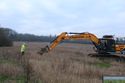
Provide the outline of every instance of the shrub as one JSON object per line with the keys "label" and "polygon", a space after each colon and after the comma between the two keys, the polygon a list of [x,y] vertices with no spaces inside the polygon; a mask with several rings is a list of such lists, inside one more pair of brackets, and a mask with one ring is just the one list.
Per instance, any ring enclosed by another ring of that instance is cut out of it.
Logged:
{"label": "shrub", "polygon": [[8,34],[5,33],[6,29],[2,28],[0,28],[0,47],[7,46],[12,46],[13,44],[13,43],[9,38],[9,31]]}

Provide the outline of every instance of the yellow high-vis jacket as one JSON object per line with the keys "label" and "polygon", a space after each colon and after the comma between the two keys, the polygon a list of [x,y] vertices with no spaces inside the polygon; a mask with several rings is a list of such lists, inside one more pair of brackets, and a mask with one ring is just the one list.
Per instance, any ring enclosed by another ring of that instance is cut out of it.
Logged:
{"label": "yellow high-vis jacket", "polygon": [[23,43],[21,46],[21,52],[25,52],[26,48],[26,47]]}

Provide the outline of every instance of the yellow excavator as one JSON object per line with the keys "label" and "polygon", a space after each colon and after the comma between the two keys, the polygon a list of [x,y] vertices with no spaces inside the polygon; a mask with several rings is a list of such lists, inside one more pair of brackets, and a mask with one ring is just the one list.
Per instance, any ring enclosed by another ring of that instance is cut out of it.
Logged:
{"label": "yellow excavator", "polygon": [[38,53],[42,55],[43,54],[50,51],[56,47],[61,41],[66,40],[71,40],[69,39],[74,40],[83,39],[90,40],[96,48],[96,51],[98,55],[104,55],[108,54],[109,55],[113,55],[118,53],[121,54],[125,54],[125,44],[117,44],[116,41],[112,35],[106,35],[102,37],[104,38],[99,38],[93,34],[91,33],[86,32],[80,33],[76,33],[72,32],[68,33],[66,32],[64,32],[62,33],[55,38],[55,40],[54,40],[48,45],[43,48],[41,48],[41,49]]}

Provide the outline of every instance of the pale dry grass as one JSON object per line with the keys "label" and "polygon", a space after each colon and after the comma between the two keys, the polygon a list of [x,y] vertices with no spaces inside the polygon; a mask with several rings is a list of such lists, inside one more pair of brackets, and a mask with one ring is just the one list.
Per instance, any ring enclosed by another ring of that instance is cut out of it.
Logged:
{"label": "pale dry grass", "polygon": [[24,70],[20,63],[19,56],[20,55],[19,48],[20,50],[19,45],[15,45],[12,47],[0,47],[0,83],[16,83],[16,80],[19,80],[17,79],[19,76],[22,78],[24,77],[21,77],[22,76],[24,76]]}
{"label": "pale dry grass", "polygon": [[2,63],[4,64],[0,64],[0,74],[10,76],[12,77],[20,75],[20,73],[23,73],[23,69],[20,67],[13,64],[7,63]]}
{"label": "pale dry grass", "polygon": [[[37,77],[46,83],[83,83],[90,82],[90,83],[95,81],[95,83],[100,82],[101,82],[101,78],[100,77],[102,76],[102,72],[98,69],[90,64],[94,62],[95,61],[99,61],[96,59],[93,60],[93,59],[87,56],[86,56],[89,50],[88,48],[87,51],[84,55],[83,48],[84,47],[79,48],[77,47],[78,45],[75,47],[77,48],[70,47],[70,46],[66,48],[61,46],[59,46],[54,50],[51,52],[42,56],[40,56],[37,54],[31,53],[29,61],[32,66],[32,71],[34,71],[34,75],[37,75]],[[34,56],[35,54],[35,58]],[[89,64],[91,65],[88,65]]]}
{"label": "pale dry grass", "polygon": [[[90,53],[94,53],[93,48],[92,50],[93,46],[92,45],[78,44],[61,44],[54,49],[50,52],[45,54],[42,56],[38,55],[37,52],[38,50],[39,52],[40,48],[45,46],[49,43],[40,43],[36,42],[32,43],[33,42],[27,42],[27,52],[23,58],[24,60],[28,61],[28,64],[30,72],[30,83],[69,83],[101,83],[102,81],[102,76],[105,75],[125,75],[125,64],[123,63],[115,62],[117,61],[109,59],[104,60],[100,60],[99,58],[97,58],[86,56]],[[11,55],[14,59],[14,56],[16,61],[18,53],[18,49],[21,43],[15,43],[15,47],[13,48],[16,48]],[[102,68],[97,66],[96,63],[103,63],[101,62],[106,62],[112,65],[110,66],[112,67]],[[6,70],[9,72],[13,71],[18,72],[22,72],[19,67],[17,68],[10,68],[11,71]],[[5,69],[7,69],[7,67],[11,67],[7,64],[7,66],[5,63]],[[14,73],[14,75],[18,74],[19,73]],[[11,73],[7,73],[10,74],[11,76]]]}
{"label": "pale dry grass", "polygon": [[[124,71],[125,69],[125,68],[121,68],[118,66],[125,66],[124,64],[116,62],[117,61],[108,61],[111,62],[112,66],[108,68],[101,68],[94,65],[92,64],[94,63],[103,62],[97,58],[88,57],[87,54],[92,53],[94,52],[91,45],[83,45],[83,46],[80,44],[63,44],[61,45],[60,45],[56,48],[50,52],[46,54],[42,55],[44,56],[39,56],[38,54],[34,54],[35,50],[34,51],[32,50],[29,61],[35,76],[39,79],[42,80],[43,83],[101,83],[102,81],[102,76],[105,75],[125,75]],[[113,65],[113,63],[117,63],[117,65]],[[36,48],[36,46],[33,47]]]}

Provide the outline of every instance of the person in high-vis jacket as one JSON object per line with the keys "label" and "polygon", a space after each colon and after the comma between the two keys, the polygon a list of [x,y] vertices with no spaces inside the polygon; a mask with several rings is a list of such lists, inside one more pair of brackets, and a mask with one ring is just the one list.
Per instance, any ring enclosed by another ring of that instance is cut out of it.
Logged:
{"label": "person in high-vis jacket", "polygon": [[21,55],[24,55],[25,53],[26,48],[26,44],[24,42],[21,46],[20,52],[21,50]]}

